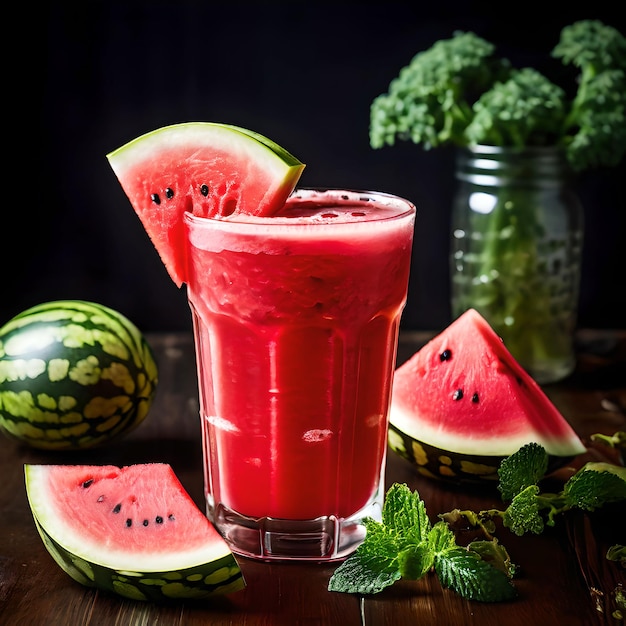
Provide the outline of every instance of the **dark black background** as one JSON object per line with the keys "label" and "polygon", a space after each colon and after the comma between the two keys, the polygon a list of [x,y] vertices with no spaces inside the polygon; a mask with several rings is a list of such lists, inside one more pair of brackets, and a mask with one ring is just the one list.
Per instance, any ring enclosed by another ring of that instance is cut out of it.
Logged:
{"label": "dark black background", "polygon": [[[300,184],[383,190],[408,197],[419,207],[408,305],[402,322],[407,329],[440,329],[450,321],[447,259],[454,151],[450,147],[429,152],[408,143],[373,151],[368,145],[369,106],[414,54],[458,30],[471,30],[496,44],[501,54],[520,66],[529,64],[546,73],[563,72],[549,56],[562,27],[578,19],[598,18],[626,33],[620,2],[605,0],[571,5],[521,2],[392,2],[379,3],[303,2],[133,2],[88,0],[83,2],[51,2],[21,9],[19,23],[4,21],[5,37],[19,28],[18,43],[5,54],[5,67],[11,66],[18,86],[5,99],[11,107],[7,135],[19,138],[5,145],[5,160],[13,155],[25,180],[10,191],[5,179],[2,263],[5,284],[0,302],[0,324],[30,305],[51,299],[76,298],[98,301],[124,313],[144,331],[191,329],[184,290],[175,288],[108,165],[105,155],[134,137],[164,125],[193,120],[226,122],[253,129],[275,140],[307,164]],[[626,167],[587,173],[577,181],[587,223],[580,308],[580,325],[598,327],[626,326]]]}

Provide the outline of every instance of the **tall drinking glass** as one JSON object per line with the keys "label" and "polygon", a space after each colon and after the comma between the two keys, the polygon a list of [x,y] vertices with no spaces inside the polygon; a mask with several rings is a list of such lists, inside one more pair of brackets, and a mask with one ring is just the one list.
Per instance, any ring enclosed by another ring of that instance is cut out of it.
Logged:
{"label": "tall drinking glass", "polygon": [[364,537],[363,517],[381,518],[390,390],[395,363],[400,317],[406,301],[416,207],[400,197],[372,192],[303,189],[294,192],[280,213],[267,219],[241,215],[219,220],[185,216],[189,242],[188,297],[193,315],[200,398],[207,512],[235,553],[261,559],[333,560],[343,558],[357,547]]}

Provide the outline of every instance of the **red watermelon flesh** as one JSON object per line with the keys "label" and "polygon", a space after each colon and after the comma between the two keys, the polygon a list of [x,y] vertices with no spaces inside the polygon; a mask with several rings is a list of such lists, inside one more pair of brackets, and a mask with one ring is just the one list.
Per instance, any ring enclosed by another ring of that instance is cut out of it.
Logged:
{"label": "red watermelon flesh", "polygon": [[477,311],[469,309],[395,371],[389,420],[395,428],[416,440],[443,450],[469,455],[508,456],[530,441],[540,443],[550,455],[569,457],[585,452],[585,447],[572,428],[539,386],[516,361],[497,334]]}
{"label": "red watermelon flesh", "polygon": [[141,136],[110,153],[107,158],[130,202],[157,250],[172,280],[179,286],[186,281],[186,233],[183,218],[185,211],[206,218],[225,218],[232,215],[270,216],[281,209],[300,178],[304,165],[284,149],[265,137],[248,130],[228,125],[205,122],[189,122],[165,127]]}
{"label": "red watermelon flesh", "polygon": [[112,569],[161,572],[174,571],[218,560],[231,554],[228,546],[206,517],[197,507],[183,487],[169,465],[156,463],[123,467],[107,466],[28,465],[25,469],[28,497],[35,519],[54,540],[67,551],[93,564],[100,564]]}

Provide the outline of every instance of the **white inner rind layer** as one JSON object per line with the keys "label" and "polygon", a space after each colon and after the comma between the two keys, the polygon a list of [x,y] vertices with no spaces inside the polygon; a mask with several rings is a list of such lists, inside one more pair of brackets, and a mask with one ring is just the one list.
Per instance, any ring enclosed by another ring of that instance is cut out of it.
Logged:
{"label": "white inner rind layer", "polygon": [[445,427],[434,427],[429,424],[430,416],[420,421],[420,416],[404,409],[396,403],[392,403],[390,411],[390,422],[394,427],[414,440],[448,451],[460,454],[487,456],[508,456],[516,452],[523,446],[529,443],[539,443],[549,455],[569,457],[584,453],[586,449],[580,440],[575,434],[555,438],[547,436],[532,430],[530,425],[524,428],[520,428],[519,432],[507,434],[506,438],[496,437],[490,439],[483,436],[479,438],[473,438],[471,432],[464,433],[461,438],[458,433],[446,432]]}

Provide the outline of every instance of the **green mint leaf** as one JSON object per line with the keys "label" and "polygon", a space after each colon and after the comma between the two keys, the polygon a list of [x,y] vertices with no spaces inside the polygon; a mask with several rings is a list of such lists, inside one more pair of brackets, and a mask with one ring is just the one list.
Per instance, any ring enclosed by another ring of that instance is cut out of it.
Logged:
{"label": "green mint leaf", "polygon": [[424,503],[417,492],[411,492],[407,485],[395,483],[387,492],[382,513],[382,523],[389,531],[394,533],[401,545],[418,544],[426,540],[431,526],[430,521],[427,515]]}
{"label": "green mint leaf", "polygon": [[397,561],[377,554],[372,554],[363,549],[363,543],[353,554],[336,569],[329,581],[328,590],[339,592],[365,594],[374,594],[378,593],[401,578],[401,574],[399,570]]}
{"label": "green mint leaf", "polygon": [[420,578],[432,568],[434,560],[434,552],[429,544],[428,539],[431,524],[426,512],[424,503],[417,492],[413,492],[404,484],[394,484],[387,493],[382,515],[384,525],[387,531],[394,534],[398,551],[398,566],[403,578],[416,580]]}
{"label": "green mint leaf", "polygon": [[365,540],[350,557],[335,570],[329,582],[328,590],[350,593],[377,593],[402,577],[397,557],[401,549],[396,532],[383,524],[368,517],[365,521],[366,533]]}
{"label": "green mint leaf", "polygon": [[571,507],[577,507],[584,510],[592,511],[609,503],[626,500],[626,482],[617,474],[609,470],[599,471],[584,468],[569,479],[566,483],[563,491],[566,503]]}
{"label": "green mint leaf", "polygon": [[528,532],[532,532],[539,535],[544,529],[544,522],[539,512],[539,488],[535,485],[530,485],[515,496],[507,508],[503,516],[503,525],[519,536]]}
{"label": "green mint leaf", "polygon": [[468,549],[478,554],[482,559],[490,564],[504,573],[511,579],[514,575],[516,570],[516,566],[512,562],[506,549],[495,537],[491,540],[477,540],[473,541],[468,545]]}
{"label": "green mint leaf", "polygon": [[355,553],[336,569],[329,582],[328,590],[352,593],[377,593],[403,576],[409,579],[418,579],[431,569],[434,561],[434,554],[427,541],[431,527],[424,505],[417,492],[411,492],[406,485],[395,483],[387,492],[382,513],[382,522],[378,522],[370,518],[365,521],[366,529],[366,537]]}
{"label": "green mint leaf", "polygon": [[446,522],[440,521],[433,526],[428,535],[428,541],[435,552],[441,552],[456,547],[456,538],[454,533]]}
{"label": "green mint leaf", "polygon": [[458,547],[456,541],[456,536],[445,521],[439,521],[430,530],[426,541],[416,546],[409,546],[399,554],[400,568],[403,578],[417,580],[427,573],[433,566],[436,555],[443,553]]}
{"label": "green mint leaf", "polygon": [[516,591],[508,576],[482,559],[477,553],[460,547],[456,547],[439,553],[435,559],[435,570],[440,581],[443,586],[451,589],[467,599],[485,602],[493,602],[509,600],[516,596]]}
{"label": "green mint leaf", "polygon": [[542,446],[536,443],[529,443],[520,448],[517,452],[503,460],[498,470],[499,482],[498,488],[504,501],[511,501],[519,493],[528,487],[536,484],[546,475],[548,464],[548,454]]}
{"label": "green mint leaf", "polygon": [[398,554],[398,564],[402,578],[409,580],[417,580],[426,574],[432,567],[434,563],[435,553],[428,542],[423,542],[417,545],[412,545],[405,548]]}

